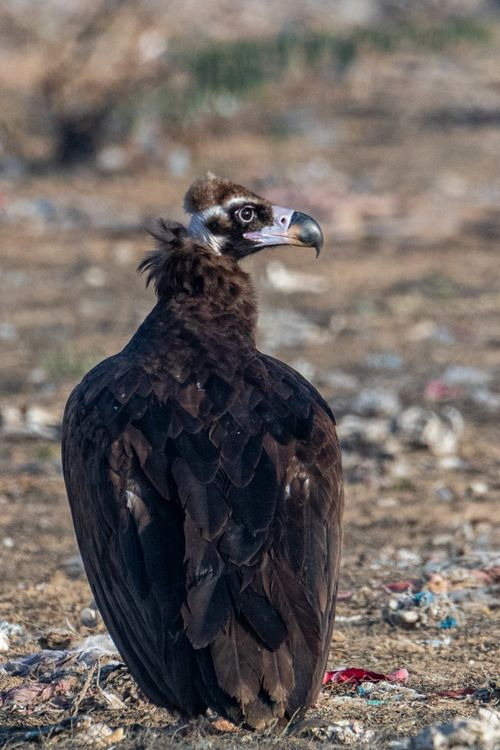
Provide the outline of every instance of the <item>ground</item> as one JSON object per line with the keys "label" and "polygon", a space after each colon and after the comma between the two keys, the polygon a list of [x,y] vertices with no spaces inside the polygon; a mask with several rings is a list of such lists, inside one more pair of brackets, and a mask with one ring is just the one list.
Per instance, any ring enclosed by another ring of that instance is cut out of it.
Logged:
{"label": "ground", "polygon": [[[8,641],[0,655],[0,743],[23,747],[29,728],[44,728],[43,747],[82,747],[90,744],[98,721],[119,732],[101,740],[101,746],[213,748],[266,745],[300,748],[330,743],[325,725],[308,724],[289,735],[281,728],[258,735],[200,722],[172,728],[175,718],[145,702],[124,669],[106,670],[109,654],[88,668],[72,651],[58,667],[34,666],[29,673],[19,674],[4,664],[45,647],[74,649],[86,638],[105,632],[100,619],[93,628],[82,624],[82,609],[91,607],[91,594],[81,570],[61,473],[58,432],[65,401],[82,374],[98,360],[121,349],[151,306],[154,298],[134,269],[151,243],[141,226],[160,214],[181,218],[182,195],[191,180],[208,165],[247,183],[279,203],[312,212],[325,227],[326,243],[320,258],[296,249],[267,250],[247,263],[259,293],[261,311],[260,346],[303,371],[333,404],[344,452],[346,484],[345,538],[339,604],[328,669],[356,666],[386,674],[405,667],[409,676],[402,690],[381,682],[377,694],[346,683],[328,683],[306,718],[331,724],[349,719],[354,744],[382,749],[395,739],[417,734],[424,726],[478,713],[478,690],[499,676],[500,534],[500,443],[497,436],[500,410],[500,292],[498,185],[493,155],[498,154],[500,134],[494,123],[475,130],[427,127],[400,112],[393,122],[374,103],[362,99],[363,83],[371,74],[371,61],[363,61],[346,85],[357,92],[357,107],[340,109],[333,143],[299,133],[284,139],[255,134],[206,137],[185,174],[168,177],[163,167],[151,166],[103,175],[88,169],[68,173],[26,174],[1,180],[1,250],[0,471],[0,618]],[[383,91],[384,75],[392,76],[392,91],[404,91],[404,75],[424,76],[427,61],[414,68],[404,54],[401,64],[381,72],[370,90]],[[437,105],[430,87],[426,101],[429,112]],[[487,55],[483,53],[473,70],[485,70]]]}

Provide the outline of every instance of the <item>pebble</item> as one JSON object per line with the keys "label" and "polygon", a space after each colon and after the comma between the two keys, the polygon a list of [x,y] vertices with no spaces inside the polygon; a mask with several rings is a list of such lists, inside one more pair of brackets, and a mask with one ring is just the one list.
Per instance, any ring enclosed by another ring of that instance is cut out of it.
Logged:
{"label": "pebble", "polygon": [[454,498],[454,494],[452,490],[448,486],[444,485],[439,485],[433,488],[433,492],[435,499],[441,502],[451,502]]}
{"label": "pebble", "polygon": [[86,627],[91,628],[95,628],[98,623],[98,614],[97,610],[89,607],[86,607],[81,610],[80,615],[80,619],[82,624]]}
{"label": "pebble", "polygon": [[64,560],[61,566],[64,572],[68,577],[72,579],[76,579],[84,575],[84,568],[82,559],[80,555],[74,555]]}
{"label": "pebble", "polygon": [[452,345],[456,343],[456,339],[455,337],[446,326],[439,324],[432,320],[421,320],[410,329],[409,334],[410,340],[417,341],[424,341],[428,340],[445,345]]}
{"label": "pebble", "polygon": [[377,416],[392,417],[398,414],[401,410],[401,403],[398,394],[391,390],[366,388],[361,390],[359,394],[351,403],[351,407],[354,412],[362,416]]}
{"label": "pebble", "polygon": [[372,369],[381,370],[391,370],[393,371],[401,369],[403,362],[401,357],[391,352],[380,352],[367,355],[365,362],[366,366]]}
{"label": "pebble", "polygon": [[452,365],[447,368],[441,379],[446,385],[453,386],[485,386],[491,379],[490,373],[475,367],[468,367],[457,365]]}
{"label": "pebble", "polygon": [[107,275],[105,271],[101,268],[97,266],[90,266],[83,274],[83,278],[86,284],[93,288],[100,288],[105,286],[107,279]]}
{"label": "pebble", "polygon": [[481,497],[487,495],[489,491],[489,487],[485,482],[481,481],[473,481],[469,486],[470,490],[473,495]]}

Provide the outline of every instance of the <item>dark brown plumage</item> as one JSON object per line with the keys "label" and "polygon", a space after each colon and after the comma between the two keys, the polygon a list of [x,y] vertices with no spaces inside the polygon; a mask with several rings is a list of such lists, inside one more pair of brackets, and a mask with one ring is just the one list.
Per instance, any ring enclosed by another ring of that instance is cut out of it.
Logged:
{"label": "dark brown plumage", "polygon": [[189,228],[162,220],[155,232],[157,248],[140,266],[157,289],[157,304],[122,352],[98,364],[74,390],[68,402],[63,424],[63,467],[76,533],[92,590],[104,620],[129,669],[146,695],[157,704],[193,717],[209,707],[235,721],[259,729],[278,717],[296,717],[314,701],[320,688],[331,639],[341,544],[342,483],[340,451],[331,410],[312,386],[290,367],[255,349],[256,305],[252,283],[236,260],[260,247],[276,244],[321,245],[320,228],[306,215],[276,207],[235,184],[207,175],[190,188],[185,205],[193,214]]}

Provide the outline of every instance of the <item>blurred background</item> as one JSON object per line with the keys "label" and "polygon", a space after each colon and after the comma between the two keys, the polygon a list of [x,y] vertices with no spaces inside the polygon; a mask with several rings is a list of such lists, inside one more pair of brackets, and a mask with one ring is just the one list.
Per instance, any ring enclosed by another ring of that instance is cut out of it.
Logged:
{"label": "blurred background", "polygon": [[[420,685],[481,683],[494,666],[500,632],[488,614],[499,606],[500,392],[500,3],[496,0],[245,0],[186,0],[181,3],[156,0],[3,0],[0,10],[0,496],[0,607],[6,620],[22,624],[25,639],[55,623],[85,634],[100,626],[80,617],[91,598],[78,562],[60,469],[59,428],[66,396],[95,362],[121,349],[153,304],[134,268],[152,244],[143,228],[160,215],[182,220],[183,195],[192,180],[209,169],[254,189],[274,202],[312,213],[323,226],[326,242],[320,258],[291,247],[267,251],[246,262],[258,286],[261,311],[259,342],[262,349],[289,362],[319,387],[335,409],[343,446],[347,487],[346,542],[342,588],[349,593],[341,603],[335,659],[381,667],[396,654]],[[392,629],[405,620],[387,622],[378,585],[402,578],[435,588],[434,595],[481,589],[479,598],[466,594],[470,613],[457,603],[427,620],[435,643],[417,647],[417,631],[398,640]],[[453,645],[438,627],[450,615]],[[359,618],[354,647],[349,629]]]}

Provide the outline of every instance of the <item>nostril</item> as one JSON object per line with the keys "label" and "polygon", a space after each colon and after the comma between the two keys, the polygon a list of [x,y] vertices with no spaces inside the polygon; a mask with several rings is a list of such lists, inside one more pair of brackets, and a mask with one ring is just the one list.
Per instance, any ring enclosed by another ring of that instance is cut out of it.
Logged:
{"label": "nostril", "polygon": [[284,216],[282,216],[280,220],[280,223],[283,225],[287,224],[286,223],[286,217]]}

